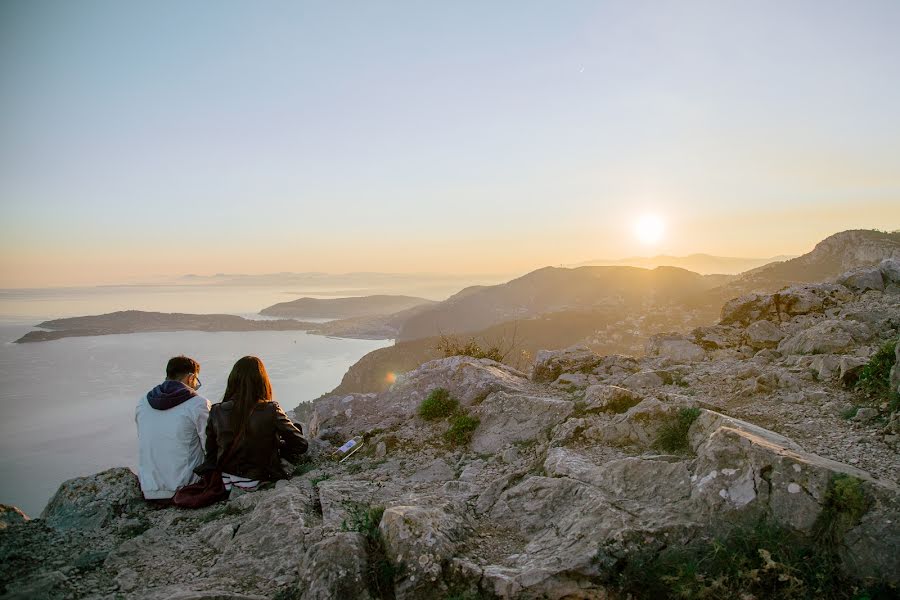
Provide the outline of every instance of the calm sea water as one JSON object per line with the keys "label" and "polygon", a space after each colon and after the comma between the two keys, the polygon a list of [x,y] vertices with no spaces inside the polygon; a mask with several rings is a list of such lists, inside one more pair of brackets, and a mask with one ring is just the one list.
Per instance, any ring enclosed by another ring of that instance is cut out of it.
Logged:
{"label": "calm sea water", "polygon": [[164,366],[170,356],[185,353],[201,363],[202,394],[214,402],[220,401],[230,368],[237,359],[248,354],[262,358],[271,377],[276,398],[287,411],[336,387],[349,366],[369,351],[392,344],[388,341],[336,339],[296,332],[203,333],[199,332],[147,333],[76,338],[29,344],[11,343],[41,320],[64,316],[99,313],[129,308],[190,312],[218,312],[249,315],[267,305],[287,298],[276,290],[243,290],[235,296],[222,295],[222,290],[191,290],[185,295],[168,289],[132,291],[87,289],[81,291],[65,290],[55,294],[44,291],[29,296],[22,292],[0,296],[0,503],[17,505],[31,516],[37,516],[62,481],[115,466],[136,467],[136,433],[133,410],[140,396],[164,379]]}

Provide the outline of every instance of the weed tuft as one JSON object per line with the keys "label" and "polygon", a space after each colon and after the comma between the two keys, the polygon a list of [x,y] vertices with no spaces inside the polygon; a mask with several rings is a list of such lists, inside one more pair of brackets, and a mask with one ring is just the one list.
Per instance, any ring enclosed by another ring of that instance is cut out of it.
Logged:
{"label": "weed tuft", "polygon": [[895,362],[895,347],[899,341],[893,340],[882,345],[875,353],[861,370],[855,388],[868,398],[878,400],[887,400],[894,404],[900,401],[896,397],[898,392],[890,389],[890,372]]}
{"label": "weed tuft", "polygon": [[688,431],[690,427],[699,416],[701,412],[699,408],[681,408],[674,417],[672,417],[665,422],[660,429],[653,445],[656,449],[667,452],[676,453],[685,453],[689,451]]}
{"label": "weed tuft", "polygon": [[451,397],[449,391],[443,388],[436,388],[430,392],[428,396],[423,400],[418,409],[419,416],[426,420],[433,420],[450,416],[458,409],[459,404],[457,400]]}
{"label": "weed tuft", "polygon": [[468,414],[460,412],[450,418],[450,428],[445,432],[444,437],[450,443],[455,446],[468,444],[471,439],[474,432],[480,423],[479,419]]}
{"label": "weed tuft", "polygon": [[342,531],[355,531],[363,535],[365,539],[368,558],[367,586],[372,597],[384,600],[391,600],[395,599],[394,581],[398,571],[396,566],[387,556],[384,542],[379,526],[385,510],[384,506],[368,506],[355,503],[347,503],[348,513],[348,518],[343,521],[341,527]]}

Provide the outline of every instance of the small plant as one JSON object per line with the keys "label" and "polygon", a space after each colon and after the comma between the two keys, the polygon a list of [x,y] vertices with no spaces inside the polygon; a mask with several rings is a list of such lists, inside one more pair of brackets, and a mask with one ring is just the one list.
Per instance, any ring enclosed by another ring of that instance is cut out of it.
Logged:
{"label": "small plant", "polygon": [[864,491],[861,480],[850,475],[839,473],[831,478],[825,498],[824,507],[816,523],[817,536],[830,547],[834,547],[842,536],[859,521],[869,508],[869,500]]}
{"label": "small plant", "polygon": [[354,503],[347,503],[348,518],[342,522],[341,529],[345,531],[355,531],[363,535],[366,542],[368,561],[366,577],[370,594],[374,597],[386,600],[393,600],[395,596],[394,589],[394,580],[398,571],[396,567],[387,556],[384,542],[379,526],[385,510],[384,506],[367,506]]}
{"label": "small plant", "polygon": [[859,406],[851,406],[841,411],[841,417],[846,420],[849,420],[854,418],[858,412],[860,408]]}
{"label": "small plant", "polygon": [[450,418],[450,427],[444,435],[445,439],[453,445],[463,445],[468,444],[472,437],[473,433],[480,423],[478,418],[461,412],[456,414]]}
{"label": "small plant", "polygon": [[686,453],[689,449],[688,431],[692,424],[699,416],[701,412],[699,408],[681,408],[674,417],[670,418],[661,426],[654,444],[654,448],[667,452],[676,453]]}
{"label": "small plant", "polygon": [[436,388],[430,392],[428,396],[423,400],[418,409],[419,416],[426,420],[433,420],[450,416],[456,411],[459,405],[458,401],[450,396],[449,391],[443,388]]}
{"label": "small plant", "polygon": [[494,345],[484,348],[473,338],[464,343],[459,341],[456,337],[451,336],[441,335],[436,347],[445,357],[460,356],[467,356],[478,359],[487,358],[501,363],[508,353],[502,350],[499,345]]}
{"label": "small plant", "polygon": [[572,416],[575,417],[584,417],[587,413],[587,406],[586,401],[580,400],[574,402]]}
{"label": "small plant", "polygon": [[875,353],[861,370],[855,387],[867,397],[877,399],[893,400],[892,396],[896,396],[896,390],[890,390],[890,372],[895,362],[895,348],[898,341],[894,340],[882,345]]}
{"label": "small plant", "polygon": [[763,520],[754,524],[737,527],[725,535],[714,539],[697,541],[686,545],[671,545],[658,552],[641,550],[630,556],[619,574],[617,583],[620,591],[638,598],[670,599],[693,598],[736,598],[747,597],[788,600],[798,599],[855,600],[892,597],[892,591],[883,585],[867,589],[841,572],[834,548],[817,540],[811,540]]}

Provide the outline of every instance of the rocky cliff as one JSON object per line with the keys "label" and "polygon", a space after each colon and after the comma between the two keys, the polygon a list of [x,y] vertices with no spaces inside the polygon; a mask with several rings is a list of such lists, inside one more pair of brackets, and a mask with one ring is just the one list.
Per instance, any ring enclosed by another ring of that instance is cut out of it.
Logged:
{"label": "rocky cliff", "polygon": [[[644,358],[597,354],[584,347],[539,353],[528,373],[485,359],[460,356],[431,361],[404,375],[384,393],[335,395],[317,401],[308,420],[311,453],[289,481],[200,510],[150,509],[141,500],[133,473],[123,468],[64,483],[39,519],[28,520],[12,509],[0,513],[0,588],[5,598],[358,599],[381,598],[829,598],[896,597],[900,580],[900,426],[897,340],[900,333],[900,262],[888,259],[877,266],[846,273],[834,283],[797,285],[771,294],[753,293],[726,303],[718,324],[651,338]],[[339,463],[331,458],[334,448],[353,436],[363,441],[360,451]]]}

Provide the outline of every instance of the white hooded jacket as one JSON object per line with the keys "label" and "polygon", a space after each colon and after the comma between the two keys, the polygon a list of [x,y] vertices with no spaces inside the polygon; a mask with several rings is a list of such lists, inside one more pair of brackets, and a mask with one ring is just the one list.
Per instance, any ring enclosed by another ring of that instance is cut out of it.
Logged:
{"label": "white hooded jacket", "polygon": [[168,380],[143,396],[138,402],[135,415],[138,437],[138,476],[145,499],[170,499],[179,487],[199,480],[193,469],[203,462],[207,421],[211,404],[205,397],[199,395],[186,385],[177,381]]}

